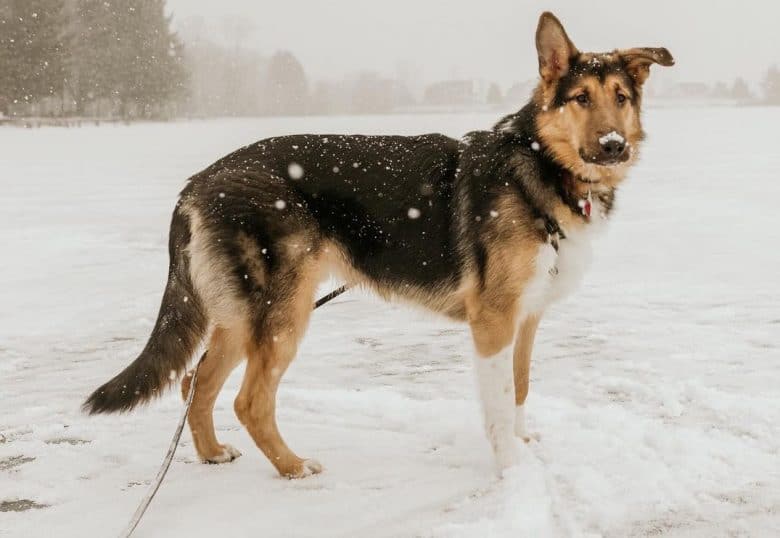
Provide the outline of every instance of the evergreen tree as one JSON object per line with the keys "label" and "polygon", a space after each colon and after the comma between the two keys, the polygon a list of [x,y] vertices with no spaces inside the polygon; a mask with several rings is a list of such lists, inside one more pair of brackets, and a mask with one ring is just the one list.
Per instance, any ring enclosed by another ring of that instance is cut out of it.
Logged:
{"label": "evergreen tree", "polygon": [[60,95],[63,89],[66,58],[67,52],[64,43],[64,28],[66,24],[66,12],[64,8],[64,0],[3,0],[0,6],[0,79],[0,106],[6,107],[12,103],[33,103],[45,97]]}
{"label": "evergreen tree", "polygon": [[21,58],[15,54],[17,38],[19,39],[17,19],[12,14],[10,2],[3,0],[0,5],[0,115],[7,115],[11,104],[16,97],[16,75],[20,69],[19,65]]}
{"label": "evergreen tree", "polygon": [[75,20],[71,27],[71,37],[74,42],[73,54],[69,63],[71,72],[72,90],[78,114],[83,114],[85,105],[95,100],[115,97],[121,85],[122,71],[121,58],[118,52],[122,44],[115,8],[108,2],[101,0],[79,0],[75,12]]}
{"label": "evergreen tree", "polygon": [[170,28],[170,17],[165,17],[163,0],[128,0],[112,3],[101,0],[79,0],[75,28],[76,52],[73,62],[80,111],[84,102],[108,97],[119,102],[122,116],[139,115],[146,117],[160,114],[162,105],[183,93],[187,77],[182,60],[182,45]]}
{"label": "evergreen tree", "polygon": [[182,56],[182,45],[170,29],[170,18],[165,16],[164,10],[165,0],[131,0],[124,3],[125,11],[119,10],[118,22],[125,31],[120,52],[125,61],[122,80],[120,98],[124,104],[132,103],[137,113],[147,117],[159,113],[159,107],[183,91],[186,79]]}

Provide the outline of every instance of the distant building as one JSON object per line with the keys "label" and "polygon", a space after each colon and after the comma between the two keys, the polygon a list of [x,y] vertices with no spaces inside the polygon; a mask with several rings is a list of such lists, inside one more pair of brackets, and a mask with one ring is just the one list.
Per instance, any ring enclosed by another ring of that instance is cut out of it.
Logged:
{"label": "distant building", "polygon": [[425,105],[438,106],[461,106],[474,105],[480,102],[480,94],[477,83],[471,80],[448,80],[434,83],[426,87],[424,94],[423,101]]}
{"label": "distant building", "polygon": [[706,83],[700,82],[680,82],[670,87],[664,92],[663,97],[688,99],[705,98],[711,94],[711,89]]}

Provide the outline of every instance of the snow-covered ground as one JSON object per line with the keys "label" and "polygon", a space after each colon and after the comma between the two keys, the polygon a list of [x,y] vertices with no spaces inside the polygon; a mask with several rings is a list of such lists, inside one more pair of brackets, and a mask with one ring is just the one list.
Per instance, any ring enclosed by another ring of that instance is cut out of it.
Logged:
{"label": "snow-covered ground", "polygon": [[[425,536],[606,536],[780,536],[780,153],[776,136],[780,109],[648,109],[645,122],[649,135],[644,156],[620,194],[617,214],[581,290],[547,312],[537,340],[528,408],[530,426],[542,440],[520,448],[523,462],[501,481],[493,476],[490,449],[483,435],[471,370],[471,341],[465,327],[352,292],[315,313],[301,352],[284,380],[280,394],[280,427],[294,450],[324,463],[324,474],[299,481],[281,480],[238,423],[231,408],[243,372],[234,373],[217,403],[216,420],[220,439],[242,449],[244,456],[228,466],[198,465],[187,431],[167,478],[136,536]],[[36,130],[0,129],[0,536],[113,536],[124,527],[163,457],[182,406],[174,392],[133,415],[88,418],[78,411],[84,396],[137,356],[154,322],[167,268],[166,233],[174,198],[186,177],[238,146],[271,135],[298,132],[417,133],[437,130],[453,135],[489,126],[497,117],[485,115],[240,120]]]}

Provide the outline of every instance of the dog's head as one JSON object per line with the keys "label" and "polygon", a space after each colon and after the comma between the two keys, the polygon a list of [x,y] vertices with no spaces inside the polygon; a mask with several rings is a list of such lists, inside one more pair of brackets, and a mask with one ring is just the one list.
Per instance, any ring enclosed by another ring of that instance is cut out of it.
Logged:
{"label": "dog's head", "polygon": [[533,97],[539,111],[536,117],[536,129],[543,146],[554,160],[585,182],[600,183],[605,187],[612,187],[623,178],[626,170],[637,157],[640,143],[644,136],[640,120],[642,88],[652,64],[671,66],[675,62],[666,48],[633,48],[604,53],[583,53],[577,49],[567,35],[560,21],[552,13],[546,12],[541,15],[536,35],[536,42],[541,80]]}

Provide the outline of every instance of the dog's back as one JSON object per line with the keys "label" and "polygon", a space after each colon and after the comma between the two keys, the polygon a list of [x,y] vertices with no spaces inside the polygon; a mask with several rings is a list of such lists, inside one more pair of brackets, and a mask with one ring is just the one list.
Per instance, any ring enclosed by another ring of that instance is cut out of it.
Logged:
{"label": "dog's back", "polygon": [[458,157],[458,142],[442,135],[393,136],[298,135],[267,139],[231,154],[194,178],[183,194],[224,229],[244,230],[265,250],[266,260],[272,263],[277,241],[303,230],[319,239],[336,243],[353,267],[375,281],[393,285],[431,286],[450,280],[457,274],[458,264],[454,249],[452,200]]}

